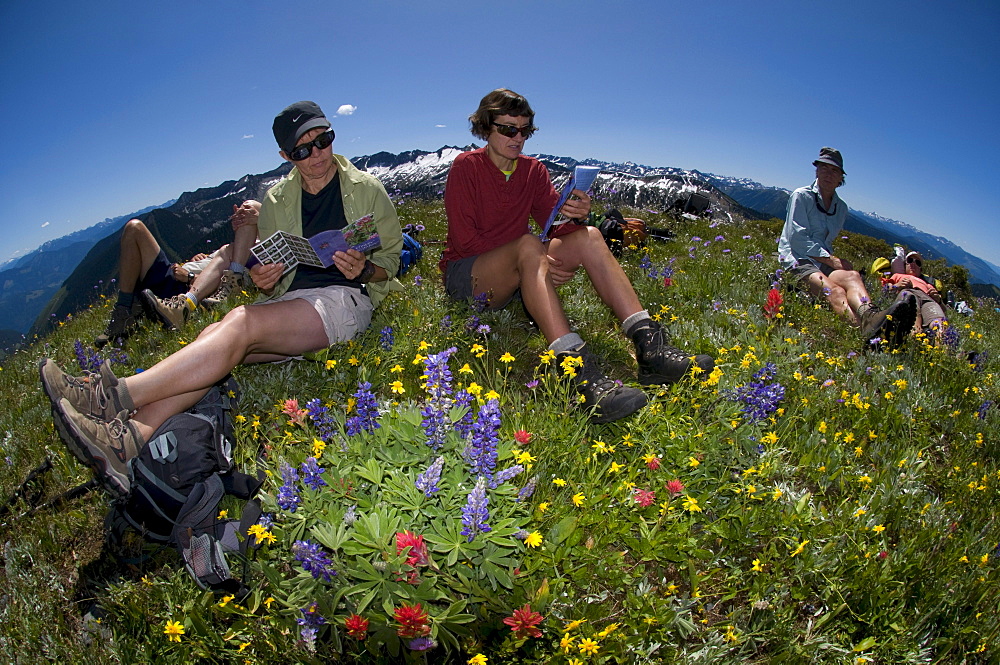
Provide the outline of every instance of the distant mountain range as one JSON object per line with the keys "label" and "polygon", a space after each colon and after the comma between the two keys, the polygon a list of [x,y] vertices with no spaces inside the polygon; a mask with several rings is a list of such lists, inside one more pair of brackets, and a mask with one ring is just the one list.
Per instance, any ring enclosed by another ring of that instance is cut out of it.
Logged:
{"label": "distant mountain range", "polygon": [[[0,349],[28,334],[42,334],[53,321],[87,306],[117,277],[118,245],[122,226],[129,218],[141,218],[154,233],[171,260],[182,261],[198,252],[212,250],[232,239],[228,221],[233,205],[249,198],[261,199],[267,190],[291,169],[287,162],[271,171],[182,194],[177,200],[112,219],[52,241],[27,254],[0,266],[0,317],[8,330],[0,330]],[[549,169],[558,188],[578,163],[603,169],[594,188],[596,196],[610,206],[624,205],[661,212],[675,207],[694,197],[706,197],[716,217],[742,217],[754,219],[784,218],[789,191],[746,180],[668,167],[652,167],[631,163],[622,164],[536,154]],[[435,152],[411,151],[398,154],[383,152],[352,159],[355,165],[379,177],[391,195],[433,199],[442,196],[450,166],[457,154],[477,146],[446,146]],[[909,225],[873,214],[850,210],[846,229],[918,250],[929,259],[940,258],[967,267],[974,282],[984,283],[978,295],[1000,296],[1000,268],[968,253],[944,238],[930,235]]]}

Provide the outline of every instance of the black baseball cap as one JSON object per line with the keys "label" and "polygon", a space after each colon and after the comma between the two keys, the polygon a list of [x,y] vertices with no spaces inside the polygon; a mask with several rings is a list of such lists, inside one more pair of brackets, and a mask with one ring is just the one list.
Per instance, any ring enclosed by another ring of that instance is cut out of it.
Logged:
{"label": "black baseball cap", "polygon": [[312,129],[319,127],[329,128],[331,125],[318,105],[311,101],[301,101],[290,105],[283,110],[275,117],[272,128],[275,139],[280,149],[286,153],[290,153],[294,149],[297,142],[305,133]]}

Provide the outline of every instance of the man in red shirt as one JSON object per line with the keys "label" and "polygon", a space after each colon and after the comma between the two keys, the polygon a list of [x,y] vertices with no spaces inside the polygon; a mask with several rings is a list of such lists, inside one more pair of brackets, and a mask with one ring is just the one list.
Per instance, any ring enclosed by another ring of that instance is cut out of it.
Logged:
{"label": "man in red shirt", "polygon": [[[556,225],[546,241],[529,232],[529,216],[540,225],[547,219],[560,198],[552,184],[547,169],[538,160],[521,154],[526,140],[534,133],[534,112],[524,97],[504,88],[488,93],[470,118],[473,134],[488,143],[485,147],[458,155],[450,170],[445,195],[449,237],[440,265],[449,295],[455,299],[487,298],[489,308],[500,309],[519,292],[526,307],[559,359],[579,357],[583,363],[574,380],[595,422],[609,422],[630,415],[646,404],[646,395],[639,389],[622,386],[606,377],[578,334],[571,331],[556,290],[583,268],[601,298],[622,323],[623,329],[636,345],[641,385],[671,384],[686,375],[695,365],[705,372],[714,369],[714,360],[707,355],[690,356],[669,345],[667,333],[644,311],[630,282],[597,228],[573,223]],[[586,220],[592,204],[586,193],[576,189],[558,212],[571,220]]]}

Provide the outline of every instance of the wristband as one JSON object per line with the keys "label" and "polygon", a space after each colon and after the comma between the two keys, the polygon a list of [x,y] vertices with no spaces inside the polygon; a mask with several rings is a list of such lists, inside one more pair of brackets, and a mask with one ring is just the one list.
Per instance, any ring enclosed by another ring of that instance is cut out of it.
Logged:
{"label": "wristband", "polygon": [[357,279],[360,283],[368,283],[374,275],[376,271],[376,265],[366,258],[365,264]]}

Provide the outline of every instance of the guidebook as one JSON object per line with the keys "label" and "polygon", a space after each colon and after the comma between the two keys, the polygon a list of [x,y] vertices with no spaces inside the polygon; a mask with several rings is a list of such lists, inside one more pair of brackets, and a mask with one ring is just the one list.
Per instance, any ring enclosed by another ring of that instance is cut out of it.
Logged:
{"label": "guidebook", "polygon": [[[575,188],[585,192],[589,190],[601,169],[597,167],[579,165],[574,168],[569,181],[564,188],[560,197],[552,212],[547,220],[543,230],[539,237],[544,241],[548,239],[548,235],[561,208]],[[563,220],[560,224],[565,223]]]}
{"label": "guidebook", "polygon": [[278,231],[265,240],[251,247],[252,255],[263,264],[283,263],[286,272],[301,264],[322,268],[326,268],[333,264],[333,253],[353,249],[365,253],[380,247],[381,243],[373,212],[340,229],[323,231],[307,239],[284,231]]}

